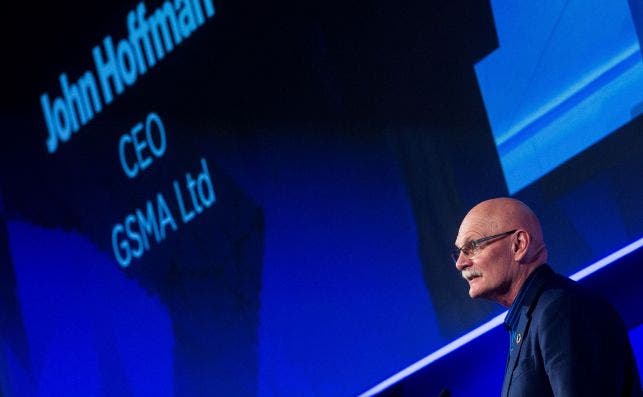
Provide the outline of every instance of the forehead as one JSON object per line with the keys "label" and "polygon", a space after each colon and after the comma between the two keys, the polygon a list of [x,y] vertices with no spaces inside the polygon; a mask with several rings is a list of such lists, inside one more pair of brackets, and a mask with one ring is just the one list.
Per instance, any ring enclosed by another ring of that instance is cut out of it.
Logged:
{"label": "forehead", "polygon": [[493,232],[497,227],[497,222],[496,222],[488,217],[475,214],[468,214],[462,222],[460,226],[456,240],[456,245],[461,245],[467,242],[487,236],[493,233]]}

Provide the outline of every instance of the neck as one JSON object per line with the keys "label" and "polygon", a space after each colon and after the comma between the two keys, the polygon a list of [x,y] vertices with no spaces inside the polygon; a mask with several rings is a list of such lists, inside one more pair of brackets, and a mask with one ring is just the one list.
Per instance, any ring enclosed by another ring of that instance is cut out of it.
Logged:
{"label": "neck", "polygon": [[524,265],[516,264],[523,269],[512,282],[507,293],[495,300],[498,301],[497,302],[507,308],[511,307],[516,298],[524,284],[529,277],[542,263],[540,263],[533,265]]}

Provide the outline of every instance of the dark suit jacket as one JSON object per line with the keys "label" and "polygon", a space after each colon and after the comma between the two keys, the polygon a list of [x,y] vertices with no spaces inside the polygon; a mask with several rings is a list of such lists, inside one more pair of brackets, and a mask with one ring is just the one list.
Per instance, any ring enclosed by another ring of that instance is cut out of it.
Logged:
{"label": "dark suit jacket", "polygon": [[555,273],[545,264],[538,268],[526,283],[511,309],[508,319],[512,312],[511,346],[503,385],[502,396],[540,397],[549,396],[643,396],[636,366],[627,332],[619,316],[610,304],[569,279]]}

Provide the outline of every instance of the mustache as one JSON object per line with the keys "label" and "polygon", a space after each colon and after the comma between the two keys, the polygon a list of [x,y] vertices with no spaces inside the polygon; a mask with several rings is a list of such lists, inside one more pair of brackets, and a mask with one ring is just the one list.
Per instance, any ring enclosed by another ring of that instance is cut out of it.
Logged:
{"label": "mustache", "polygon": [[461,276],[467,281],[475,277],[479,277],[482,276],[482,273],[474,269],[466,269],[461,272]]}

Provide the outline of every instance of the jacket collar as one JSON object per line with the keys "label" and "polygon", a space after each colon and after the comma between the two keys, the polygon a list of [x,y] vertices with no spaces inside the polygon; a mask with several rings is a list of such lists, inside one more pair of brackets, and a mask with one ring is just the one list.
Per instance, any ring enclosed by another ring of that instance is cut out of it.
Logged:
{"label": "jacket collar", "polygon": [[551,269],[546,263],[537,268],[529,276],[521,288],[508,313],[504,321],[505,328],[509,331],[515,331],[519,321],[520,314],[523,308],[531,308],[539,293],[543,283],[553,271]]}
{"label": "jacket collar", "polygon": [[510,332],[510,347],[503,385],[502,396],[506,396],[508,392],[511,382],[512,374],[518,360],[522,346],[522,342],[531,319],[531,314],[540,293],[545,283],[553,273],[549,265],[545,264],[538,267],[527,279],[513,303],[504,321],[505,328]]}

